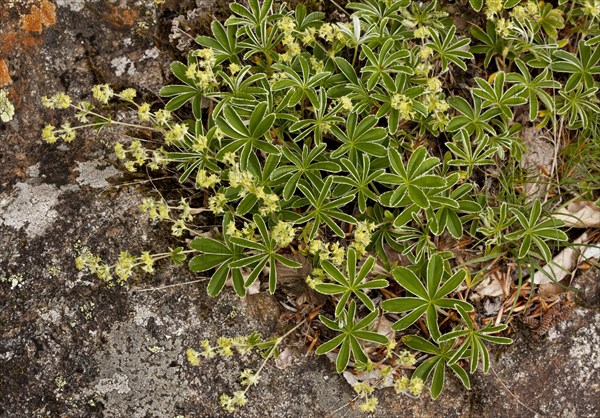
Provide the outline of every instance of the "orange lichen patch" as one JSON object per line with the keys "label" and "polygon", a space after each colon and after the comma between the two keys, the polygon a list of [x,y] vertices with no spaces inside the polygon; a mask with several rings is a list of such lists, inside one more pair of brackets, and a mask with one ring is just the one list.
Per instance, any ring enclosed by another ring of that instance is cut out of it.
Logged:
{"label": "orange lichen patch", "polygon": [[139,16],[139,12],[137,10],[125,9],[120,8],[116,5],[108,4],[108,9],[105,15],[109,21],[113,23],[118,26],[125,26],[130,27],[134,25],[138,20]]}
{"label": "orange lichen patch", "polygon": [[35,35],[24,33],[10,32],[5,34],[0,34],[0,51],[3,55],[10,56],[12,52],[18,49],[30,48],[35,46],[39,46],[42,44],[42,40]]}
{"label": "orange lichen patch", "polygon": [[28,14],[24,14],[20,19],[21,29],[27,32],[34,32],[41,33],[43,28],[43,27],[52,25],[56,23],[55,5],[47,0],[42,0],[39,4],[39,6],[35,5],[32,6]]}
{"label": "orange lichen patch", "polygon": [[43,26],[50,26],[56,24],[56,6],[51,2],[47,0],[42,0],[40,7],[41,12],[42,16]]}
{"label": "orange lichen patch", "polygon": [[9,74],[8,70],[8,66],[5,60],[4,60],[0,58],[0,87],[8,84],[12,84],[12,80]]}

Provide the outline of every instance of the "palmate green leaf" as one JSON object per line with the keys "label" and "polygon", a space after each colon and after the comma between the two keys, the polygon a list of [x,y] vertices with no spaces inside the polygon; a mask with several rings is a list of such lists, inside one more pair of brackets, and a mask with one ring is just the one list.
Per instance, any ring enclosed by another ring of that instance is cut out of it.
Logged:
{"label": "palmate green leaf", "polygon": [[433,42],[425,45],[436,51],[435,58],[440,60],[442,69],[442,73],[448,71],[449,63],[453,63],[466,72],[467,67],[464,61],[467,60],[471,60],[474,58],[473,54],[466,50],[471,40],[467,39],[459,40],[455,38],[456,28],[455,26],[451,26],[446,30],[430,30],[431,37]]}
{"label": "palmate green leaf", "polygon": [[455,291],[465,278],[465,270],[459,270],[450,277],[444,265],[442,257],[438,254],[433,254],[427,263],[426,270],[426,285],[424,285],[415,273],[406,267],[397,267],[392,272],[394,279],[415,297],[402,297],[385,300],[381,304],[383,311],[397,313],[410,312],[392,325],[392,330],[399,331],[405,329],[414,323],[424,314],[426,315],[428,330],[435,341],[441,336],[438,325],[438,316],[436,307],[453,309],[456,304],[460,304],[466,310],[470,311],[474,309],[470,304],[446,297]]}
{"label": "palmate green leaf", "polygon": [[358,122],[358,114],[355,111],[348,116],[345,133],[337,126],[331,126],[331,133],[343,144],[330,154],[332,159],[337,159],[347,154],[351,159],[356,160],[359,152],[366,153],[378,157],[386,156],[386,148],[380,143],[388,136],[385,128],[376,127],[378,120],[375,116],[369,115]]}
{"label": "palmate green leaf", "polygon": [[594,87],[594,76],[600,74],[600,49],[596,47],[593,53],[591,49],[582,39],[578,45],[579,57],[572,53],[561,50],[557,50],[553,52],[553,56],[556,60],[553,61],[551,66],[552,70],[559,72],[567,73],[571,74],[565,85],[565,90],[570,91],[582,86],[584,90]]}
{"label": "palmate green leaf", "polygon": [[367,204],[368,200],[377,201],[378,197],[376,193],[372,190],[374,183],[379,177],[385,173],[385,169],[379,169],[371,172],[371,161],[369,155],[363,153],[362,160],[362,164],[357,166],[350,160],[345,158],[341,160],[342,165],[348,172],[349,176],[334,176],[334,183],[350,186],[348,187],[338,187],[334,192],[334,196],[339,196],[337,191],[340,190],[342,194],[356,194],[357,198],[359,211],[364,214],[367,209]]}
{"label": "palmate green leaf", "polygon": [[341,314],[347,302],[351,296],[355,296],[371,311],[375,311],[375,304],[364,291],[368,289],[371,290],[384,288],[389,285],[388,281],[384,279],[378,279],[364,282],[368,275],[373,269],[376,261],[374,257],[370,256],[366,259],[358,272],[356,271],[357,263],[357,255],[354,248],[349,248],[347,255],[345,268],[347,276],[343,273],[332,263],[328,260],[321,261],[321,266],[328,276],[338,284],[323,283],[315,286],[315,290],[324,294],[342,294],[336,306],[335,312],[336,318]]}
{"label": "palmate green leaf", "polygon": [[380,344],[388,344],[388,339],[384,336],[368,330],[379,315],[379,311],[375,310],[360,321],[356,322],[356,303],[353,299],[349,305],[347,310],[343,310],[334,322],[321,314],[319,318],[324,325],[340,334],[317,348],[316,353],[321,355],[331,351],[341,345],[336,362],[336,370],[339,374],[347,368],[351,353],[356,362],[366,362],[367,357],[360,343],[360,340],[373,342]]}
{"label": "palmate green leaf", "polygon": [[296,221],[297,225],[313,221],[313,226],[308,235],[309,240],[313,239],[317,233],[320,226],[325,224],[331,228],[334,233],[340,237],[344,237],[344,232],[341,228],[334,220],[338,220],[353,224],[357,223],[356,219],[340,210],[340,208],[346,205],[354,199],[353,195],[346,196],[333,200],[328,200],[332,190],[333,177],[329,176],[323,184],[317,196],[307,184],[299,183],[298,186],[310,203],[311,207],[304,215]]}
{"label": "palmate green leaf", "polygon": [[440,337],[439,341],[452,343],[461,337],[463,341],[446,364],[453,365],[466,354],[469,353],[470,363],[470,372],[474,374],[481,358],[484,373],[489,372],[489,353],[485,345],[485,341],[493,342],[501,344],[512,344],[512,339],[504,337],[492,336],[488,334],[494,334],[502,331],[506,329],[507,325],[494,326],[490,323],[482,328],[478,328],[474,323],[469,315],[460,305],[455,306],[467,329],[464,329],[450,332]]}
{"label": "palmate green leaf", "polygon": [[391,184],[399,186],[390,194],[382,194],[380,198],[380,203],[396,207],[401,205],[402,200],[406,196],[410,197],[410,202],[415,204],[421,208],[428,208],[430,204],[427,192],[428,190],[444,188],[446,185],[446,180],[442,177],[430,173],[439,166],[440,160],[436,157],[430,157],[426,149],[422,147],[418,147],[411,155],[406,165],[403,164],[401,154],[395,149],[389,149],[388,156],[393,174],[382,174],[377,179],[378,182],[384,184]]}
{"label": "palmate green leaf", "polygon": [[433,344],[419,336],[411,335],[407,335],[402,338],[403,343],[410,348],[419,351],[433,355],[421,363],[414,371],[413,377],[420,377],[425,383],[431,375],[431,379],[430,394],[433,399],[437,399],[442,392],[445,380],[445,370],[447,366],[454,372],[466,388],[470,389],[470,381],[466,372],[458,364],[454,363],[450,364],[449,359],[454,356],[457,350],[452,348],[453,341],[449,341],[439,342],[438,346]]}
{"label": "palmate green leaf", "polygon": [[290,268],[301,268],[302,264],[287,258],[277,253],[278,249],[276,242],[272,237],[263,218],[256,213],[253,217],[253,222],[257,227],[260,237],[260,241],[253,241],[245,238],[237,237],[229,237],[230,241],[245,250],[237,259],[229,264],[232,268],[251,268],[250,276],[245,280],[244,287],[247,288],[252,285],[265,267],[269,267],[269,291],[272,295],[275,292],[277,284],[277,262],[278,262]]}
{"label": "palmate green leaf", "polygon": [[[189,267],[192,272],[201,272],[216,268],[211,278],[207,287],[207,291],[210,296],[217,296],[222,290],[225,284],[227,277],[231,275],[236,293],[242,297],[246,295],[246,289],[242,275],[238,267],[231,266],[233,263],[243,257],[242,248],[234,243],[225,234],[222,241],[210,238],[201,237],[197,237],[189,243],[191,248],[199,253],[190,260]],[[234,221],[231,215],[226,215],[223,219],[223,231],[226,231],[229,223]]]}
{"label": "palmate green leaf", "polygon": [[536,199],[533,203],[528,217],[520,210],[516,208],[510,208],[511,212],[514,214],[520,225],[521,229],[505,235],[507,241],[521,241],[519,247],[517,258],[524,258],[530,253],[533,243],[539,249],[541,258],[548,263],[552,257],[551,252],[546,240],[553,239],[559,244],[567,240],[568,236],[558,228],[564,226],[564,222],[558,219],[553,218],[545,219],[541,218],[542,212],[542,208],[540,200]]}
{"label": "palmate green leaf", "polygon": [[498,71],[495,75],[492,84],[482,78],[476,77],[475,80],[479,87],[472,90],[472,94],[483,100],[483,107],[495,107],[499,109],[505,121],[512,120],[514,116],[511,107],[518,106],[527,103],[527,99],[523,94],[527,86],[519,84],[514,85],[508,88],[508,90],[504,91],[506,76],[503,71]]}

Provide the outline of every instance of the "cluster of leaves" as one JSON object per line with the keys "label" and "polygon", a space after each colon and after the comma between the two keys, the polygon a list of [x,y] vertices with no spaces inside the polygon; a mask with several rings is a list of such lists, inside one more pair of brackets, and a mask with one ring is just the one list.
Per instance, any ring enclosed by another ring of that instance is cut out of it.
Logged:
{"label": "cluster of leaves", "polygon": [[[520,135],[523,125],[571,129],[583,138],[597,138],[600,121],[597,95],[600,54],[598,31],[599,6],[589,1],[553,5],[514,0],[469,0],[475,11],[485,11],[486,28],[475,27],[471,33],[477,44],[457,34],[457,28],[435,1],[424,4],[407,0],[364,0],[346,5],[352,12],[347,22],[326,22],[323,12],[310,13],[301,5],[292,11],[274,6],[273,0],[248,0],[248,7],[232,2],[232,16],[223,23],[212,22],[212,36],[197,37],[200,48],[189,53],[186,62],[175,61],[170,68],[179,82],[162,88],[161,95],[170,98],[164,109],[154,112],[138,107],[157,134],[164,135],[165,145],[137,163],[152,161],[154,168],[171,164],[181,173],[179,181],[196,189],[214,216],[223,220],[217,234],[193,238],[189,245],[191,271],[211,273],[208,294],[218,296],[229,278],[240,297],[268,270],[268,291],[276,292],[279,269],[302,267],[293,254],[304,254],[322,275],[307,278],[313,289],[330,297],[332,311],[319,319],[334,336],[316,349],[319,354],[337,351],[336,367],[339,373],[352,363],[359,368],[385,352],[364,350],[367,345],[385,345],[392,352],[397,340],[377,332],[375,321],[385,315],[397,319],[391,329],[402,333],[404,346],[428,355],[413,374],[424,381],[431,379],[431,394],[435,399],[441,392],[447,367],[469,388],[466,364],[472,374],[481,362],[484,373],[490,366],[486,343],[508,344],[512,340],[494,335],[507,328],[481,319],[472,305],[460,298],[460,288],[473,273],[460,266],[454,255],[466,244],[483,259],[501,258],[529,269],[545,264],[567,239],[562,222],[552,217],[539,199],[509,193],[503,202],[498,191],[507,185],[493,173],[513,169],[526,150]],[[485,71],[459,96],[470,61],[481,59]],[[200,229],[187,206],[176,231]],[[558,38],[566,24],[579,27],[576,42]],[[394,356],[386,356],[386,364],[394,366]],[[412,327],[419,320],[424,327]]]}

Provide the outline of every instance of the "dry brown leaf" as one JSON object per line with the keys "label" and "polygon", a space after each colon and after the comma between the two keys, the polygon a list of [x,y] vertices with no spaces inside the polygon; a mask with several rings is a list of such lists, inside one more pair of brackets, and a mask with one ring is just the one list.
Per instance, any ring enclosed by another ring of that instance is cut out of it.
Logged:
{"label": "dry brown leaf", "polygon": [[492,276],[485,279],[475,287],[473,293],[469,296],[469,300],[476,302],[486,297],[498,297],[503,295],[503,287],[502,285],[496,276]]}
{"label": "dry brown leaf", "polygon": [[548,182],[543,180],[542,176],[551,176],[554,163],[555,153],[554,147],[544,136],[542,131],[534,127],[523,129],[522,134],[523,141],[526,144],[527,150],[521,162],[522,167],[530,173],[532,177],[532,181],[525,184],[525,192],[528,199],[533,200],[537,198],[543,198],[548,189]]}
{"label": "dry brown leaf", "polygon": [[534,274],[533,280],[535,284],[545,284],[559,282],[574,271],[577,265],[580,254],[577,244],[583,244],[587,242],[589,238],[587,233],[584,233],[573,242],[574,246],[563,249],[559,254],[554,257],[552,261]]}
{"label": "dry brown leaf", "polygon": [[600,208],[595,205],[594,202],[588,201],[581,201],[577,202],[573,202],[569,204],[564,208],[560,209],[554,216],[556,218],[564,221],[567,226],[579,228],[595,228],[600,227]]}

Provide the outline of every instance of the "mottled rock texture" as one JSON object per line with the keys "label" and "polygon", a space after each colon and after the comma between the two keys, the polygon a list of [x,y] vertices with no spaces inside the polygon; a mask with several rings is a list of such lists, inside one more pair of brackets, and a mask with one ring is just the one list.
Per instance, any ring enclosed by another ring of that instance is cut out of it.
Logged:
{"label": "mottled rock texture", "polygon": [[[268,336],[285,331],[284,310],[276,299],[260,293],[240,301],[228,292],[216,300],[207,297],[202,283],[146,292],[142,289],[199,279],[182,268],[165,265],[154,275],[128,287],[106,288],[95,278],[76,271],[73,260],[77,246],[87,246],[102,257],[113,260],[120,251],[160,250],[176,244],[166,227],[149,223],[136,208],[150,188],[143,185],[119,186],[145,177],[125,177],[109,149],[120,133],[111,129],[95,134],[87,132],[70,145],[43,146],[38,134],[45,123],[59,123],[63,115],[40,107],[40,97],[64,90],[75,99],[87,98],[92,84],[109,83],[116,88],[134,87],[149,100],[158,100],[157,91],[169,76],[168,65],[178,52],[176,43],[186,43],[171,30],[173,21],[191,33],[205,32],[213,15],[223,19],[228,1],[169,1],[159,10],[149,1],[100,0],[2,0],[0,7],[0,85],[8,89],[17,112],[14,121],[0,126],[0,278],[12,279],[0,283],[0,417],[211,417],[226,416],[219,406],[218,395],[236,390],[238,373],[246,367],[257,368],[258,357],[206,360],[194,368],[185,360],[185,349],[198,346],[201,339],[241,335],[257,330]],[[516,327],[516,345],[494,353],[493,373],[474,377],[474,389],[465,392],[452,377],[438,402],[397,396],[389,389],[379,393],[378,417],[524,416],[597,417],[600,396],[598,275],[593,272],[581,278],[581,303],[570,319],[551,329],[546,339],[534,341]],[[249,393],[250,403],[237,416],[252,417],[311,417],[359,415],[346,404],[354,397],[351,389],[325,358],[305,357],[302,342],[293,341],[298,357],[283,371],[269,364],[260,384]]]}

